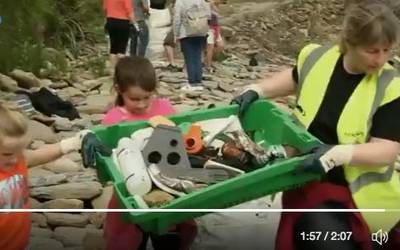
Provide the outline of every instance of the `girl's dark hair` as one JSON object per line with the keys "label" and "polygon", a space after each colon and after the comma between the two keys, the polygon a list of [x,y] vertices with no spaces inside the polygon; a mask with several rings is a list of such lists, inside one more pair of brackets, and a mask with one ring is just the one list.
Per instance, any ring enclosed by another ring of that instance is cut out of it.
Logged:
{"label": "girl's dark hair", "polygon": [[[116,66],[114,76],[114,85],[117,86],[119,91],[123,92],[129,87],[138,86],[144,90],[149,92],[153,92],[157,87],[157,79],[156,75],[155,70],[152,64],[147,58],[139,57],[133,56],[135,57],[124,57],[119,60]],[[117,97],[114,105],[120,106],[124,105],[122,97],[119,93]]]}

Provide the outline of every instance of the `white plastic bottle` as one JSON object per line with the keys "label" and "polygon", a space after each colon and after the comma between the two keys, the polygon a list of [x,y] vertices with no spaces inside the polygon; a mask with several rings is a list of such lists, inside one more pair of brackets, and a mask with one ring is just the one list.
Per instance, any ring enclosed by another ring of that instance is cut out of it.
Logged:
{"label": "white plastic bottle", "polygon": [[119,169],[125,181],[126,187],[128,191],[131,195],[144,195],[150,191],[152,187],[152,182],[148,173],[142,154],[140,150],[140,144],[137,143],[129,138],[121,138],[118,144],[117,150],[115,151]]}

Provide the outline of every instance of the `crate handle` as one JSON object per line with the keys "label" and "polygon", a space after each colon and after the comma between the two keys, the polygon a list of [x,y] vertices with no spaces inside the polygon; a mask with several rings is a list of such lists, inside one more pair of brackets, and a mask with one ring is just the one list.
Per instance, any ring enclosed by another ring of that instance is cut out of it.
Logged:
{"label": "crate handle", "polygon": [[271,114],[272,113],[275,115],[282,117],[287,117],[288,115],[279,109],[277,108],[272,108],[271,110]]}
{"label": "crate handle", "polygon": [[297,135],[302,139],[307,142],[312,141],[313,139],[309,134],[302,131]]}

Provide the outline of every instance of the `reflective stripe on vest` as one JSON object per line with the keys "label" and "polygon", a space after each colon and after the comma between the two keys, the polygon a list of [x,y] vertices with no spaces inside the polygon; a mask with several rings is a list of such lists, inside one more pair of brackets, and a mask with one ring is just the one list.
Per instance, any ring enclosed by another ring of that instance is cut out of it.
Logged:
{"label": "reflective stripe on vest", "polygon": [[313,50],[307,57],[305,60],[303,65],[300,70],[298,86],[297,91],[298,89],[297,95],[297,99],[299,96],[299,94],[301,90],[306,76],[307,76],[311,69],[321,56],[327,52],[331,47],[332,46],[323,46]]}
{"label": "reflective stripe on vest", "polygon": [[[370,138],[369,132],[371,128],[373,117],[379,107],[391,101],[400,96],[400,84],[396,78],[398,72],[386,64],[383,69],[377,74],[365,76],[350,97],[343,110],[337,125],[337,133],[340,144],[354,144],[367,142]],[[311,46],[301,53],[298,62],[299,81],[297,92],[297,104],[302,110],[295,110],[294,114],[307,129],[315,117],[321,104],[331,76],[339,55],[339,51],[337,47],[328,46],[318,47],[310,51]],[[355,202],[359,208],[400,208],[400,185],[399,174],[395,172],[393,166],[366,167],[362,166],[344,166],[344,172]],[[362,213],[372,231],[376,229],[378,225],[383,229],[389,230],[400,218],[400,213],[392,213],[388,215]]]}
{"label": "reflective stripe on vest", "polygon": [[377,172],[368,172],[361,175],[348,185],[352,193],[356,193],[357,192],[363,187],[368,185],[372,183],[381,182],[388,182],[392,178],[394,171],[394,166],[390,166],[392,167],[387,167],[385,172],[381,173]]}

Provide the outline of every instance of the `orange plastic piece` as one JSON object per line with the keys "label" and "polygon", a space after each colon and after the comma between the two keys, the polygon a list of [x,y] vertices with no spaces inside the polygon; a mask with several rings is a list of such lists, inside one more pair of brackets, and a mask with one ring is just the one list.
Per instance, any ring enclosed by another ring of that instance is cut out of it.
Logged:
{"label": "orange plastic piece", "polygon": [[196,125],[192,124],[187,133],[183,137],[185,147],[188,153],[193,154],[199,153],[203,148],[203,144],[201,132],[201,127],[198,125]]}

